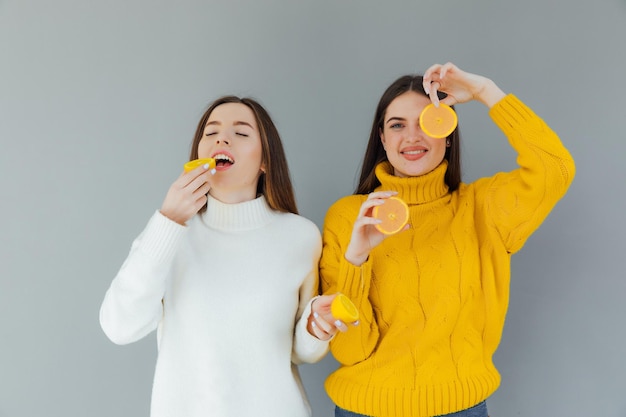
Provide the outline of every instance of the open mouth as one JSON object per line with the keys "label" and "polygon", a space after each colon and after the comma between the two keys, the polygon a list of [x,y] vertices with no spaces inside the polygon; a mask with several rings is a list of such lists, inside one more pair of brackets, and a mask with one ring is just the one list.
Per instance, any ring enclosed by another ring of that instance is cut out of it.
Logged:
{"label": "open mouth", "polygon": [[234,160],[229,156],[225,154],[220,153],[213,156],[215,160],[217,168],[218,167],[225,167],[230,166],[234,164]]}

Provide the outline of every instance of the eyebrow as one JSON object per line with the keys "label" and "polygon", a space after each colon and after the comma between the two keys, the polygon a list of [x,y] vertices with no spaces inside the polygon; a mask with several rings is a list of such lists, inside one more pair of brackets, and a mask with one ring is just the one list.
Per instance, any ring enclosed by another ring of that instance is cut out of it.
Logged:
{"label": "eyebrow", "polygon": [[384,123],[386,124],[390,122],[391,121],[395,120],[402,121],[406,121],[406,119],[405,118],[397,117],[391,117]]}
{"label": "eyebrow", "polygon": [[[235,121],[234,124],[236,126],[241,126],[239,125],[247,126],[253,129],[254,129],[252,125],[250,123],[243,121]],[[212,122],[208,122],[205,126],[215,125],[219,125],[223,124],[219,121],[210,121]]]}

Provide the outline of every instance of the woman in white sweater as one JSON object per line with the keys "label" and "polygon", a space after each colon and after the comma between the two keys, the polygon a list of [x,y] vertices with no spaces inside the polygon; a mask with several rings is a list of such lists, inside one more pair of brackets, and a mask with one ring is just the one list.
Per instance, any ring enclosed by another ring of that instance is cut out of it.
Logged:
{"label": "woman in white sweater", "polygon": [[206,165],[182,174],[170,187],[160,210],[156,211],[141,234],[133,243],[129,254],[107,292],[100,310],[100,323],[107,336],[117,344],[133,343],[157,329],[158,356],[154,378],[151,408],[151,417],[229,417],[242,416],[305,417],[312,414],[298,374],[297,363],[319,361],[328,351],[328,339],[336,329],[323,328],[315,322],[313,310],[325,313],[333,297],[318,297],[318,262],[321,250],[320,232],[315,224],[298,215],[286,159],[278,132],[269,115],[259,103],[252,99],[227,96],[216,100],[207,110],[199,122],[192,146],[190,159],[212,157],[218,162],[214,171]]}

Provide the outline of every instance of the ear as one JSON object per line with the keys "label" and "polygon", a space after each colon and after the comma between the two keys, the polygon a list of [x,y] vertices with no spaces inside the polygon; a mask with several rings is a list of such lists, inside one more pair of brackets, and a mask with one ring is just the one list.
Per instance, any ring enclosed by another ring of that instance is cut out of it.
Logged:
{"label": "ear", "polygon": [[383,146],[384,149],[386,144],[386,143],[383,131],[382,129],[379,129],[379,135],[381,142]]}

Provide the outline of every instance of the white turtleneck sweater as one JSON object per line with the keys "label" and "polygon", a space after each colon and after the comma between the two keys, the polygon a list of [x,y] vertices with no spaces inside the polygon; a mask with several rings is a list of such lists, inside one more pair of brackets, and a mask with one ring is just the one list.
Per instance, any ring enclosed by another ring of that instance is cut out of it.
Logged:
{"label": "white turtleneck sweater", "polygon": [[312,298],[318,294],[318,262],[321,250],[320,232],[315,224],[298,215],[273,211],[262,197],[239,204],[224,204],[209,196],[206,212],[195,216],[184,227],[156,212],[140,236],[134,241],[129,255],[106,293],[100,312],[100,323],[107,336],[116,344],[126,344],[139,340],[157,328],[158,356],[154,378],[151,409],[151,417],[238,417],[242,416],[305,417],[312,414],[301,383],[296,364],[321,360],[329,345],[309,334],[306,328]]}

